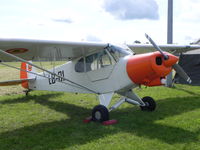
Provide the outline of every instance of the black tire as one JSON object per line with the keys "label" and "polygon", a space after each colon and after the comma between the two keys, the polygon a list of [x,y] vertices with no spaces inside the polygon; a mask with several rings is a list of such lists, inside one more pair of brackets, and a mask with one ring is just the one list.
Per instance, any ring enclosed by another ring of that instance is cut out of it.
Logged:
{"label": "black tire", "polygon": [[27,97],[29,95],[29,91],[26,91],[25,94]]}
{"label": "black tire", "polygon": [[156,103],[153,98],[147,96],[147,97],[142,98],[142,101],[147,105],[145,106],[140,106],[141,110],[144,111],[154,111],[156,107]]}
{"label": "black tire", "polygon": [[92,120],[94,121],[101,122],[109,120],[109,114],[108,110],[105,106],[101,105],[98,105],[94,107],[92,111]]}

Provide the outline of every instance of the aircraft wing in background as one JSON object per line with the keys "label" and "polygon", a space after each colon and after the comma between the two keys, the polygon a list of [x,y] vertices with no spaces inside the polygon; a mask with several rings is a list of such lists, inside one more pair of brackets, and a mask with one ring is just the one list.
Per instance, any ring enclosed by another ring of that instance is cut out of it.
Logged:
{"label": "aircraft wing in background", "polygon": [[[198,49],[200,49],[200,45],[185,45],[171,44],[167,44],[165,45],[158,45],[161,49],[168,52],[177,54],[178,53],[182,53],[193,50]],[[126,45],[137,54],[149,52],[151,52],[155,51],[155,47],[154,49],[153,45],[149,44],[134,44],[130,45]]]}

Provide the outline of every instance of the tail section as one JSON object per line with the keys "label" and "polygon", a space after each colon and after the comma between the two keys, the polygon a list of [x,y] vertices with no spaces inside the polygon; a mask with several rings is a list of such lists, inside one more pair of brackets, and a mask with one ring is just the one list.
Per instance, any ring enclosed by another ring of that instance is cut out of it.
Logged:
{"label": "tail section", "polygon": [[35,75],[29,72],[34,72],[35,74],[36,70],[35,67],[32,66],[24,62],[21,63],[21,64],[20,79],[23,80],[25,81],[21,81],[23,82],[21,84],[23,88],[29,89],[29,87],[28,80],[24,80],[25,79],[34,79],[35,77]]}
{"label": "tail section", "polygon": [[[6,86],[17,85],[21,84],[23,88],[30,89],[29,87],[29,83],[33,82],[34,79],[35,81],[36,75],[32,74],[33,73],[36,73],[35,69],[36,71],[35,67],[33,67],[30,65],[24,62],[21,63],[20,79],[16,80],[0,81],[0,86]],[[29,72],[33,72],[31,73]]]}

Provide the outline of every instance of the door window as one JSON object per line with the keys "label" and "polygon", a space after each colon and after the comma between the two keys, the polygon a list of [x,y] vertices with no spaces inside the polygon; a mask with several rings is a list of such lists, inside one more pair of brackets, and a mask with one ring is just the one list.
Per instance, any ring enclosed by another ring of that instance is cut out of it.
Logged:
{"label": "door window", "polygon": [[108,54],[105,50],[103,51],[102,51],[98,53],[93,54],[86,57],[86,71],[98,70],[99,69],[115,64],[115,62]]}

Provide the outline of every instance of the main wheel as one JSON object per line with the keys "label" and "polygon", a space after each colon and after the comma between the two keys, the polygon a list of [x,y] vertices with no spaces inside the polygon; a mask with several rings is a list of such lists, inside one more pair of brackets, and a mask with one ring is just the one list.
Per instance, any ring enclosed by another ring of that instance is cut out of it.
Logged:
{"label": "main wheel", "polygon": [[101,105],[98,105],[94,107],[92,111],[92,120],[94,121],[101,122],[109,120],[109,114],[108,110],[105,106]]}
{"label": "main wheel", "polygon": [[156,107],[156,103],[153,98],[147,96],[147,97],[142,98],[142,100],[145,104],[145,106],[140,106],[141,110],[144,111],[154,111]]}

